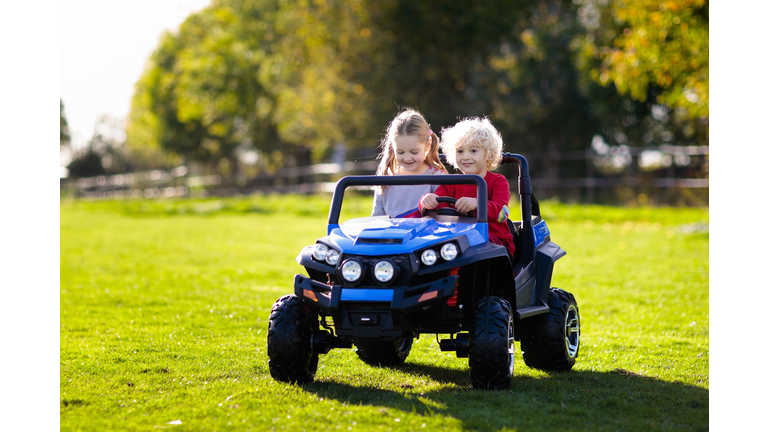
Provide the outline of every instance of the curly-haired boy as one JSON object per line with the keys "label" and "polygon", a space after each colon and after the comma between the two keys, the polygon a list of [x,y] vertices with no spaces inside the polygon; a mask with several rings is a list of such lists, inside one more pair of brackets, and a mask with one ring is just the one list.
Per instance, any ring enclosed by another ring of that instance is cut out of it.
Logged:
{"label": "curly-haired boy", "polygon": [[[505,246],[512,258],[514,251],[513,238],[507,222],[509,214],[508,203],[510,198],[509,185],[504,175],[489,172],[499,167],[503,142],[500,134],[487,118],[469,118],[459,122],[452,127],[443,129],[441,148],[446,157],[447,162],[465,174],[477,174],[486,181],[488,191],[489,241]],[[437,196],[449,196],[457,199],[454,206],[458,212],[467,213],[477,209],[477,191],[475,185],[441,185],[435,192],[423,195],[418,208],[434,209],[442,205],[437,202]]]}

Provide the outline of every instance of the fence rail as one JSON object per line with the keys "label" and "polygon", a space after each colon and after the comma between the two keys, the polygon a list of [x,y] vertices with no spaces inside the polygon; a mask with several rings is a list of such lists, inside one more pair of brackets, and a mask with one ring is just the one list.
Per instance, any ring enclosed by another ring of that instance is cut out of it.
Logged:
{"label": "fence rail", "polygon": [[[244,195],[256,193],[298,193],[303,194],[333,191],[336,180],[347,174],[374,174],[377,163],[369,161],[365,162],[325,163],[301,167],[284,168],[270,173],[263,173],[248,179],[245,184],[239,185],[228,184],[220,175],[189,175],[188,167],[182,166],[167,171],[157,170],[82,178],[72,181],[63,180],[61,187],[76,198],[90,200],[113,199],[148,199],[193,196],[221,196]],[[582,178],[541,178],[532,173],[531,184],[536,191],[571,189],[586,189],[589,197],[595,189],[651,187],[663,190],[675,188],[690,189],[705,189],[709,187],[709,178],[654,177],[649,182],[647,177],[633,176],[624,171],[615,175],[597,176],[593,175]],[[625,147],[616,152],[631,157],[641,157],[648,152],[655,152],[673,157],[708,155],[709,146],[659,146],[655,147]],[[547,155],[548,159],[557,161],[596,160],[602,157],[611,157],[617,154],[600,154],[590,149],[585,151],[559,152]],[[543,154],[525,155],[530,161],[543,160]],[[510,176],[510,185],[517,182]]]}

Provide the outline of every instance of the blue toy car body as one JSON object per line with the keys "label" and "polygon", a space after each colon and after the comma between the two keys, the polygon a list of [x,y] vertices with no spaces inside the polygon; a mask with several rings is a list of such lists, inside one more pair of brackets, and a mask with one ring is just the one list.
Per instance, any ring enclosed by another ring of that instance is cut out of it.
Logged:
{"label": "blue toy car body", "polygon": [[[268,337],[269,368],[276,380],[305,382],[313,379],[319,356],[335,348],[357,348],[357,355],[371,365],[392,365],[404,362],[415,338],[423,334],[451,335],[439,343],[442,351],[455,351],[458,357],[469,357],[470,376],[473,386],[483,388],[505,388],[510,385],[514,364],[514,339],[520,340],[524,360],[529,366],[549,370],[569,370],[574,364],[579,350],[580,318],[576,301],[570,293],[550,287],[554,262],[566,254],[551,238],[549,230],[540,215],[538,203],[530,187],[527,162],[521,155],[504,153],[502,163],[517,163],[520,167],[519,187],[522,221],[509,223],[515,243],[515,255],[510,257],[505,247],[488,242],[487,186],[481,177],[474,175],[418,176],[351,176],[343,178],[337,183],[329,215],[327,235],[301,251],[296,261],[307,270],[307,275],[297,274],[294,279],[294,294],[281,297],[273,306]],[[433,210],[421,218],[401,219],[374,217],[354,219],[339,225],[339,217],[345,189],[352,186],[401,185],[407,184],[474,184],[477,188],[478,209],[476,217],[461,214],[452,209]]]}

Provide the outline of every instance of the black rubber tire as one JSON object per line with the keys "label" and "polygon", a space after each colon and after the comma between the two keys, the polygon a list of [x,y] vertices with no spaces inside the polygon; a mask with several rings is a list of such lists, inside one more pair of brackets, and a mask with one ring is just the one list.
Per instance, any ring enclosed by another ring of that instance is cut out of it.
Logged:
{"label": "black rubber tire", "polygon": [[525,364],[532,368],[550,371],[566,371],[572,369],[578,356],[580,344],[580,316],[577,303],[573,295],[566,291],[556,288],[551,288],[548,295],[549,313],[526,319],[521,322],[521,347]]}
{"label": "black rubber tire", "polygon": [[473,387],[483,389],[505,389],[510,388],[514,365],[514,334],[512,310],[510,305],[505,299],[498,297],[487,297],[479,300],[474,307],[472,325],[470,330],[469,353],[469,365],[471,382]]}
{"label": "black rubber tire", "polygon": [[404,362],[409,354],[413,344],[413,336],[408,335],[395,341],[371,341],[361,340],[355,341],[356,351],[359,358],[364,362],[373,366],[392,366],[400,364]]}
{"label": "black rubber tire", "polygon": [[293,294],[279,298],[272,307],[270,316],[267,345],[268,345],[269,368],[271,376],[276,380],[286,382],[296,382],[300,383],[313,381],[318,365],[318,353],[312,350],[312,334],[319,328],[317,315],[304,300]]}

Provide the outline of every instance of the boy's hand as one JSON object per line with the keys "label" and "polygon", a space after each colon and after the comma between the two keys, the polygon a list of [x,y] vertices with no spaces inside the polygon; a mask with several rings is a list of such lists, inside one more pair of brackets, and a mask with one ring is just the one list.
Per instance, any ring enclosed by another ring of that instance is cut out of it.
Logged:
{"label": "boy's hand", "polygon": [[434,209],[438,207],[437,197],[438,196],[432,193],[428,193],[422,197],[421,202],[422,207],[429,209]]}
{"label": "boy's hand", "polygon": [[473,210],[477,209],[477,198],[463,197],[456,200],[455,207],[457,211],[467,214]]}

